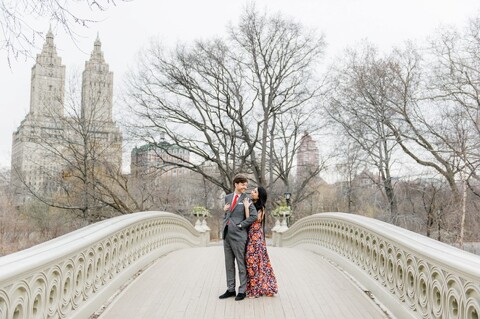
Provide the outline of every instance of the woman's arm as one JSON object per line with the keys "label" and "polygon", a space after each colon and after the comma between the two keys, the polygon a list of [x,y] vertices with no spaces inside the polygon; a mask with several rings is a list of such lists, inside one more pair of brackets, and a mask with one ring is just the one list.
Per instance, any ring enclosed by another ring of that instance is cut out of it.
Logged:
{"label": "woman's arm", "polygon": [[250,203],[248,198],[245,198],[244,197],[243,202],[245,209],[245,217],[246,219],[249,218],[250,214],[250,208],[249,210]]}
{"label": "woman's arm", "polygon": [[258,221],[262,221],[264,216],[264,212],[262,208],[261,210],[258,211],[258,215],[257,219]]}

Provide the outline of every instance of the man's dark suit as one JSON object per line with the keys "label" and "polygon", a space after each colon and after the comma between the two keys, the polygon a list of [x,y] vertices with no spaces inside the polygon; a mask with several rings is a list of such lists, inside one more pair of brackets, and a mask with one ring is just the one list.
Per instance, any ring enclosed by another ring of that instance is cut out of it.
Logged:
{"label": "man's dark suit", "polygon": [[[245,215],[245,209],[243,201],[247,194],[241,194],[238,198],[236,203],[232,210],[229,209],[225,214],[223,222],[222,232],[224,241],[225,260],[227,281],[227,287],[228,291],[235,291],[235,259],[236,259],[239,272],[239,276],[240,284],[238,293],[245,293],[246,289],[246,275],[245,256],[246,244],[248,236],[248,228],[257,218],[257,212],[251,200],[249,200],[250,205],[249,210],[250,216],[246,220]],[[226,195],[225,200],[225,204],[232,203],[235,193]]]}

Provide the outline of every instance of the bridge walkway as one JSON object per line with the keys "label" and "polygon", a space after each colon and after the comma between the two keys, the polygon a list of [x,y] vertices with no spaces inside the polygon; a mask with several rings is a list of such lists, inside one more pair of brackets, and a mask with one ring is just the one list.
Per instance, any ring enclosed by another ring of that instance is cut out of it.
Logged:
{"label": "bridge walkway", "polygon": [[277,296],[236,301],[232,298],[221,300],[217,297],[226,290],[223,250],[220,242],[208,247],[186,249],[173,252],[158,259],[127,284],[103,307],[91,318],[106,319],[149,319],[166,318],[171,319],[180,318],[188,319],[237,318],[314,319],[373,319],[390,318],[367,292],[363,291],[360,286],[345,273],[323,257],[307,251],[291,248],[267,247],[279,286],[279,292]]}

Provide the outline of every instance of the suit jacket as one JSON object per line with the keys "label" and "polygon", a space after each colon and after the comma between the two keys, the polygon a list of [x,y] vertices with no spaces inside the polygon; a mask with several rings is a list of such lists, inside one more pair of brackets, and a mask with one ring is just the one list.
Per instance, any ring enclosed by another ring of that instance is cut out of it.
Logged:
{"label": "suit jacket", "polygon": [[[225,213],[223,223],[222,232],[225,238],[225,230],[228,220],[228,232],[231,238],[235,240],[239,240],[243,241],[247,239],[248,235],[248,228],[257,218],[257,211],[250,198],[249,200],[250,204],[249,209],[249,218],[245,218],[245,208],[243,202],[244,198],[248,196],[244,193],[239,196],[237,200],[236,204],[232,212],[230,209]],[[225,204],[230,203],[231,205],[235,193],[232,193],[225,196]],[[240,223],[242,227],[237,227]]]}

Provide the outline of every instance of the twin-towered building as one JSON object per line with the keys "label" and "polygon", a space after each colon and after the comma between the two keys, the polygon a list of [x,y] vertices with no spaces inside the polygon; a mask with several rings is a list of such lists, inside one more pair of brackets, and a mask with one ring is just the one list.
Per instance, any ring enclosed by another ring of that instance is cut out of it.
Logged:
{"label": "twin-towered building", "polygon": [[112,118],[113,82],[113,74],[104,58],[99,37],[94,43],[94,48],[82,74],[81,93],[79,97],[75,95],[75,86],[71,86],[66,100],[65,93],[65,67],[56,51],[53,34],[49,30],[41,53],[37,55],[31,74],[30,111],[13,134],[12,145],[12,183],[17,192],[17,202],[20,204],[26,200],[32,192],[53,193],[59,189],[59,179],[76,174],[76,170],[83,169],[79,166],[87,167],[94,166],[96,168],[85,168],[83,174],[88,175],[88,169],[101,170],[108,166],[112,169],[121,167],[122,147],[122,133]]}
{"label": "twin-towered building", "polygon": [[[56,196],[67,188],[66,184],[81,180],[86,184],[91,183],[105,172],[121,174],[122,162],[122,134],[112,117],[113,85],[113,74],[105,61],[99,38],[95,40],[92,53],[83,70],[80,96],[75,96],[74,87],[66,93],[66,69],[57,53],[52,32],[48,31],[41,53],[37,55],[35,64],[32,68],[31,79],[30,110],[13,135],[12,144],[11,180],[16,192],[17,205],[21,205],[35,194]],[[189,160],[189,152],[163,140],[158,145],[148,144],[133,148],[131,155],[131,177],[141,179],[147,176],[179,176],[187,173],[187,169],[174,166],[177,161]]]}

